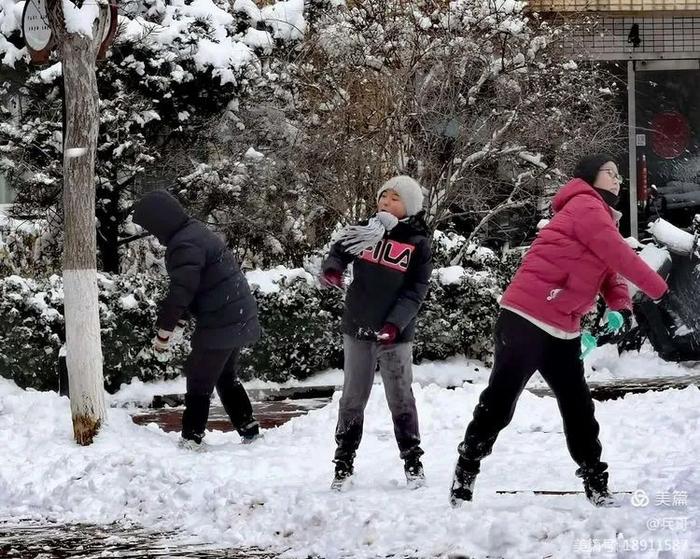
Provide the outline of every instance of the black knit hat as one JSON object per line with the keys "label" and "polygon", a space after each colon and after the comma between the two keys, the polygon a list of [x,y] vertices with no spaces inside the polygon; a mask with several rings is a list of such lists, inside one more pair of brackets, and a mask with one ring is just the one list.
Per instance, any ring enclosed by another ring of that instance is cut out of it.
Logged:
{"label": "black knit hat", "polygon": [[586,156],[579,160],[574,170],[573,177],[582,179],[591,186],[593,186],[601,167],[607,163],[616,161],[612,155],[605,153],[600,153]]}

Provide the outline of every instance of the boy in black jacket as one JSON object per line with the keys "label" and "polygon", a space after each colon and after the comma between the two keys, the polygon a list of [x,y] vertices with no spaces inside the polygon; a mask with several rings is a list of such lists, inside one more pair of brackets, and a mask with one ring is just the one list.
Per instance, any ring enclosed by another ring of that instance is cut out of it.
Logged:
{"label": "boy in black jacket", "polygon": [[366,224],[347,227],[334,244],[322,267],[322,284],[342,288],[342,275],[347,265],[353,262],[353,280],[348,288],[341,328],[344,335],[344,383],[336,430],[335,477],[331,488],[340,489],[353,472],[353,461],[362,436],[364,411],[370,394],[377,362],[382,376],[388,403],[392,414],[395,434],[409,486],[420,487],[424,481],[417,412],[412,389],[412,342],[414,335],[416,315],[427,293],[432,266],[430,239],[421,211],[423,200],[422,189],[416,181],[406,176],[397,176],[386,182],[377,193],[378,214]]}
{"label": "boy in black jacket", "polygon": [[162,352],[168,350],[175,329],[184,325],[185,318],[191,315],[197,320],[192,340],[192,350],[183,368],[188,382],[182,424],[182,446],[198,450],[204,437],[209,411],[210,399],[215,387],[232,424],[246,443],[258,437],[259,431],[247,393],[237,377],[238,360],[240,349],[257,341],[260,335],[256,304],[245,278],[233,256],[221,240],[201,222],[188,216],[178,201],[165,191],[153,191],[143,196],[134,207],[133,221],[158,238],[159,242],[166,247],[165,262],[170,281],[167,297],[161,302],[156,326],[157,334],[153,341],[155,350]]}

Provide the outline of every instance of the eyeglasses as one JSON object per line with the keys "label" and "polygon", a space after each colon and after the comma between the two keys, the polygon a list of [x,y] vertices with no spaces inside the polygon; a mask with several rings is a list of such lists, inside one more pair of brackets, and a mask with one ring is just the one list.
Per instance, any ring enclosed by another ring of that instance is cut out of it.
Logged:
{"label": "eyeglasses", "polygon": [[606,168],[603,168],[599,171],[605,172],[614,180],[615,180],[620,183],[623,181],[623,177],[618,173],[615,170]]}

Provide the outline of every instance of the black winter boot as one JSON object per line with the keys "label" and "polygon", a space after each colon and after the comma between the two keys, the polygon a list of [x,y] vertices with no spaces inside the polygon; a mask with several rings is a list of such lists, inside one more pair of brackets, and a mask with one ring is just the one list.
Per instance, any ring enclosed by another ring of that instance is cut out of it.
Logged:
{"label": "black winter boot", "polygon": [[613,497],[610,493],[608,487],[608,473],[604,471],[596,473],[586,474],[582,475],[585,494],[588,500],[594,505],[600,507],[605,507],[614,506],[615,502]]}
{"label": "black winter boot", "polygon": [[599,462],[592,466],[584,465],[576,470],[576,476],[580,477],[583,481],[584,491],[587,498],[593,505],[602,507],[611,506],[615,506],[615,502],[608,489],[608,479],[607,464],[604,462]]}
{"label": "black winter boot", "polygon": [[202,395],[186,394],[185,399],[185,408],[182,419],[182,437],[184,441],[191,441],[200,446],[204,437],[209,413],[210,397]]}
{"label": "black winter boot", "polygon": [[334,478],[331,485],[331,489],[337,491],[341,491],[347,484],[354,471],[352,459],[334,459],[335,467],[335,471]]}
{"label": "black winter boot", "polygon": [[457,462],[450,491],[450,503],[453,508],[458,508],[465,502],[472,500],[475,480],[480,468],[480,463],[477,461],[470,461],[466,460],[460,456]]}
{"label": "black winter boot", "polygon": [[237,431],[241,437],[241,442],[244,444],[249,444],[262,437],[260,433],[259,423],[255,419],[251,419],[247,424],[237,430]]}
{"label": "black winter boot", "polygon": [[405,459],[404,465],[404,469],[407,481],[407,486],[412,489],[416,489],[425,486],[425,476],[423,466],[418,456],[414,456]]}

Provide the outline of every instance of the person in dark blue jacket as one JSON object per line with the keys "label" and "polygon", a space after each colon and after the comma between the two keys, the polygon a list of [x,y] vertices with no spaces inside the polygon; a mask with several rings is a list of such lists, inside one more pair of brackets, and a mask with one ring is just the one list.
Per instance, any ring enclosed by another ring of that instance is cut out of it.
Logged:
{"label": "person in dark blue jacket", "polygon": [[155,236],[166,247],[165,262],[170,282],[167,295],[160,305],[156,326],[157,334],[153,341],[156,351],[167,351],[177,327],[183,327],[189,317],[194,317],[196,324],[191,342],[192,350],[184,366],[187,383],[182,429],[183,446],[198,448],[204,436],[209,413],[210,399],[215,387],[233,425],[246,443],[259,436],[259,426],[255,419],[249,398],[237,375],[240,349],[257,341],[260,335],[256,303],[246,280],[235,259],[222,240],[201,222],[188,216],[179,202],[166,191],[153,191],[144,195],[134,206],[133,221]]}
{"label": "person in dark blue jacket", "polygon": [[394,429],[408,484],[416,488],[424,483],[417,410],[412,390],[412,343],[417,313],[427,293],[432,269],[431,240],[422,212],[423,196],[421,186],[409,176],[397,176],[386,182],[377,193],[378,213],[367,222],[345,228],[331,248],[329,255],[322,265],[322,284],[341,288],[344,269],[352,262],[353,268],[353,281],[348,287],[341,327],[344,337],[344,383],[336,429],[335,476],[331,488],[340,490],[353,472],[353,461],[362,436],[364,414],[378,362],[394,424]]}

